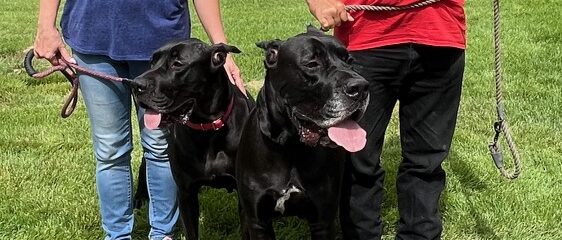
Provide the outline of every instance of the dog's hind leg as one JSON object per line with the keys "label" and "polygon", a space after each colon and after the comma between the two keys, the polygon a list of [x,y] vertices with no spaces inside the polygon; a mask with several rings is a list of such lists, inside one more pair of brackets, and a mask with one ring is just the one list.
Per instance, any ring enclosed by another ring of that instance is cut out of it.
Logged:
{"label": "dog's hind leg", "polygon": [[246,226],[247,222],[248,221],[244,211],[242,208],[242,206],[239,202],[238,204],[239,218],[240,223],[240,227],[242,240],[251,240],[249,231]]}
{"label": "dog's hind leg", "polygon": [[246,223],[246,227],[248,231],[249,239],[254,240],[275,240],[275,236],[273,228],[272,223],[270,222],[266,224],[261,224],[249,222]]}
{"label": "dog's hind leg", "polygon": [[335,223],[333,222],[331,223],[309,223],[309,225],[311,236],[311,240],[331,240],[335,239]]}
{"label": "dog's hind leg", "polygon": [[200,212],[199,205],[198,192],[198,188],[194,187],[188,187],[184,193],[179,192],[179,205],[180,215],[184,229],[186,235],[188,240],[199,240],[199,218]]}
{"label": "dog's hind leg", "polygon": [[244,232],[248,235],[250,240],[276,240],[272,222],[273,218],[273,210],[275,203],[271,194],[267,194],[262,198],[257,198],[253,200],[250,204],[243,205],[244,207],[248,207],[248,209],[243,209],[244,213],[241,217],[243,217],[244,222],[243,224]]}

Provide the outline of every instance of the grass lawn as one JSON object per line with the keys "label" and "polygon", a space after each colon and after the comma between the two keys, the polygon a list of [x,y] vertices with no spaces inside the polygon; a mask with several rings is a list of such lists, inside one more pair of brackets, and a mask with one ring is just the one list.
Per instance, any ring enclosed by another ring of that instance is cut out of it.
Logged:
{"label": "grass lawn", "polygon": [[[502,6],[506,104],[508,118],[523,159],[523,175],[516,181],[505,181],[497,172],[487,152],[487,144],[492,136],[492,124],[495,119],[492,64],[491,0],[470,0],[466,7],[469,28],[466,71],[460,113],[452,151],[444,166],[448,174],[448,184],[442,199],[442,212],[444,220],[443,239],[562,239],[562,86],[562,20],[560,16],[561,0],[504,1]],[[100,225],[94,179],[94,164],[88,122],[83,104],[79,103],[75,113],[68,119],[59,118],[59,113],[63,98],[68,93],[68,84],[60,74],[41,81],[30,79],[22,69],[23,51],[34,42],[38,1],[2,1],[0,8],[0,239],[101,239],[103,235]],[[263,80],[262,53],[253,43],[262,40],[287,37],[303,31],[308,23],[315,23],[302,0],[267,1],[263,0],[223,0],[223,12],[230,43],[239,47],[244,52],[235,57],[250,90],[254,95]],[[240,239],[235,195],[219,190],[205,190],[202,195],[202,239]],[[393,239],[397,217],[395,189],[395,177],[400,158],[397,118],[393,118],[387,134],[383,163],[386,171],[385,196],[383,214],[385,226],[384,239]],[[307,226],[298,219],[285,219],[275,223],[279,239],[307,239]],[[137,214],[134,239],[145,239],[149,231],[145,208]],[[194,36],[207,40],[199,24],[194,17]],[[135,173],[140,160],[140,146],[134,150]]]}

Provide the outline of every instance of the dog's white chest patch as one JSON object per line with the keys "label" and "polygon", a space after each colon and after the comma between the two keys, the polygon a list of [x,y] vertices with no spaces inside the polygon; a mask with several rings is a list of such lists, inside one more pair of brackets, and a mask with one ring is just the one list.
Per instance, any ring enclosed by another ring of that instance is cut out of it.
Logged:
{"label": "dog's white chest patch", "polygon": [[282,191],[282,195],[277,201],[274,210],[281,213],[282,214],[284,214],[285,208],[285,203],[290,197],[291,193],[298,193],[302,191],[295,186],[293,184],[291,187]]}

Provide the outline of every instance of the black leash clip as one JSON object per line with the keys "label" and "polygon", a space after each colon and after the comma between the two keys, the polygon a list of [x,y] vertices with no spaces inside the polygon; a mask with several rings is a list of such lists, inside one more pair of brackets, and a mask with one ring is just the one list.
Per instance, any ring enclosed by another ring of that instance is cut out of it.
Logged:
{"label": "black leash clip", "polygon": [[502,131],[501,127],[502,125],[502,120],[500,120],[494,123],[495,136],[494,134],[493,142],[488,145],[490,153],[493,159],[495,164],[498,169],[502,169],[504,167],[503,160],[503,156],[500,148],[498,143],[499,137]]}

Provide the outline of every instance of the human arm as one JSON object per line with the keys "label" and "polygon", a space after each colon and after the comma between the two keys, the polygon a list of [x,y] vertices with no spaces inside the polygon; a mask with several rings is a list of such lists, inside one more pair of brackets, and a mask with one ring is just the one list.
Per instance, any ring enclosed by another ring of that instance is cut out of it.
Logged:
{"label": "human arm", "polygon": [[[219,0],[194,0],[195,9],[204,29],[208,36],[210,41],[214,44],[221,43],[227,43],[227,41],[222,23]],[[227,72],[229,78],[231,82],[235,85],[246,95],[246,90],[245,90],[243,81],[241,77],[239,68],[235,63],[231,54],[228,54],[224,67]]]}
{"label": "human arm", "polygon": [[56,27],[56,21],[60,0],[40,0],[37,28],[37,32],[34,44],[34,54],[39,58],[45,58],[53,65],[60,65],[59,61],[61,58],[71,63],[75,63],[75,61],[66,49],[60,34]]}
{"label": "human arm", "polygon": [[337,26],[340,26],[342,22],[350,21],[354,21],[353,17],[345,10],[345,6],[341,0],[306,0],[309,10],[312,14],[319,22],[322,30],[327,31]]}

